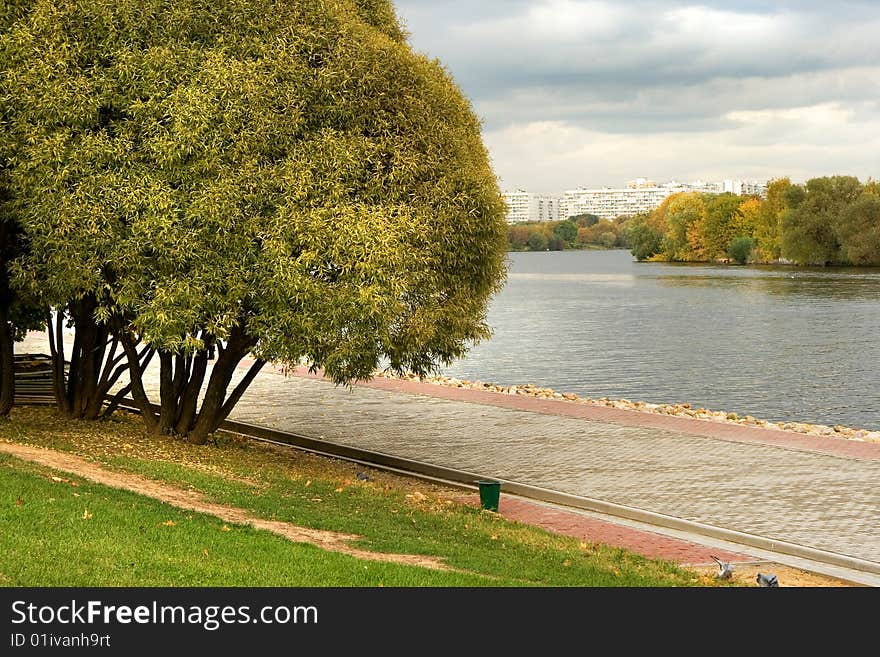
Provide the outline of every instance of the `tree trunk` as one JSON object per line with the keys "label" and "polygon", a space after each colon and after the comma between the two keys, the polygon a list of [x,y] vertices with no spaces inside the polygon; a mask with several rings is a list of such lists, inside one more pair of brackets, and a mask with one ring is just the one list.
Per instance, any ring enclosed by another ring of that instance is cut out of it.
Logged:
{"label": "tree trunk", "polygon": [[13,407],[15,391],[14,364],[14,340],[8,318],[8,310],[4,305],[0,305],[0,417],[6,417]]}
{"label": "tree trunk", "polygon": [[[83,299],[69,304],[68,309],[75,330],[66,387],[64,395],[66,401],[64,405],[68,416],[79,419],[85,418],[85,409],[95,392],[91,370],[94,365],[94,353],[98,338],[98,327],[93,315],[97,304],[90,295]],[[55,338],[63,350],[63,334],[60,330]]]}
{"label": "tree trunk", "polygon": [[215,429],[215,420],[223,406],[227,390],[237,365],[246,352],[242,352],[230,345],[220,352],[211,374],[199,412],[191,429],[186,435],[188,441],[195,444],[204,444],[209,436]]}
{"label": "tree trunk", "polygon": [[[207,349],[197,352],[193,359],[193,363],[189,375],[179,399],[179,404],[175,427],[175,434],[180,435],[186,435],[193,426],[196,415],[198,397],[202,387],[206,373],[209,358]],[[206,340],[206,347],[209,345]]]}
{"label": "tree trunk", "polygon": [[136,341],[129,335],[122,332],[119,338],[128,359],[131,390],[135,403],[140,410],[144,422],[148,431],[154,433],[158,431],[159,422],[151,407],[143,387],[142,373],[147,364],[142,364],[136,349]]}
{"label": "tree trunk", "polygon": [[[115,393],[108,403],[101,416],[102,420],[110,417],[119,406],[125,397],[133,391],[133,385],[131,382]],[[155,349],[145,346],[137,357],[138,365],[136,369],[138,378],[142,378],[142,373],[147,367],[152,358],[155,353]],[[107,392],[112,386],[112,381],[107,387]],[[123,350],[122,357],[126,356],[125,350]],[[128,364],[124,367],[128,370]],[[122,368],[117,368],[117,372]]]}
{"label": "tree trunk", "polygon": [[232,332],[224,349],[218,344],[218,356],[206,389],[203,401],[193,425],[186,435],[188,441],[195,444],[204,444],[210,434],[217,429],[262,366],[261,364],[245,377],[227,401],[226,393],[238,364],[256,344],[256,340],[246,336],[240,328],[236,327]]}
{"label": "tree trunk", "polygon": [[[128,358],[130,382],[125,391],[130,390],[137,406],[141,410],[146,427],[150,432],[178,435],[195,444],[203,444],[229,414],[266,362],[258,359],[228,396],[227,392],[239,363],[257,342],[244,335],[241,330],[235,328],[225,346],[215,342],[212,336],[202,333],[205,348],[191,356],[175,355],[166,351],[159,351],[160,367],[160,412],[156,415],[143,388],[142,373],[146,365],[136,355],[134,337],[121,333],[119,339]],[[210,375],[200,406],[199,399],[207,373],[210,355],[216,347],[218,356]],[[122,390],[109,404],[114,409],[121,400]]]}
{"label": "tree trunk", "polygon": [[174,388],[174,367],[175,357],[169,352],[159,350],[160,368],[160,411],[158,427],[159,432],[165,434],[170,434],[173,427],[176,414],[177,401]]}
{"label": "tree trunk", "polygon": [[[125,348],[121,354],[116,353],[121,339],[120,335],[125,325],[119,318],[113,319],[113,331],[110,324],[96,321],[95,313],[98,308],[98,302],[94,295],[89,295],[56,311],[55,329],[49,322],[50,348],[54,370],[53,385],[59,412],[71,418],[93,420],[100,419],[109,391],[125,371],[129,369],[131,360]],[[69,366],[66,367],[63,328],[65,313],[71,318],[75,331]],[[130,338],[127,345],[136,351],[137,342]]]}
{"label": "tree trunk", "polygon": [[99,394],[99,376],[102,368],[109,335],[108,327],[104,324],[99,324],[94,317],[98,304],[93,294],[69,305],[76,332],[68,380],[67,397],[72,417],[93,420],[98,418],[104,399]]}
{"label": "tree trunk", "polygon": [[[129,367],[127,362],[120,362],[126,359],[126,355],[124,351],[117,356],[115,354],[119,339],[114,337],[110,352],[107,356],[105,366],[100,376],[97,391],[90,404],[87,410],[88,417],[108,417],[113,411],[101,413],[102,406],[110,390],[120,377]],[[147,349],[146,347],[140,354],[141,360]]]}
{"label": "tree trunk", "polygon": [[53,370],[53,387],[57,410],[64,415],[70,415],[70,408],[67,402],[65,375],[66,360],[63,339],[63,311],[57,310],[54,330],[51,315],[47,320],[50,348]]}

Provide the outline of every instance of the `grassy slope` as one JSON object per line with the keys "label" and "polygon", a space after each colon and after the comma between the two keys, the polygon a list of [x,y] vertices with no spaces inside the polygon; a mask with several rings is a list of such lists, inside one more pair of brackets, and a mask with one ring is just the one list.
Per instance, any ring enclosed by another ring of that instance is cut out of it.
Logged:
{"label": "grassy slope", "polygon": [[[365,561],[290,542],[268,533],[236,526],[225,532],[219,519],[181,511],[148,498],[83,482],[77,487],[53,481],[43,470],[6,457],[0,469],[0,524],[13,530],[0,532],[0,585],[72,585],[425,586],[694,586],[714,583],[668,563],[649,560],[616,548],[579,542],[514,522],[455,501],[456,491],[377,471],[369,471],[370,482],[356,479],[362,466],[228,437],[211,446],[195,447],[166,438],[145,435],[137,419],[123,416],[99,425],[56,418],[48,408],[16,408],[10,421],[0,423],[0,439],[49,447],[86,456],[114,469],[128,471],[201,492],[213,501],[246,509],[256,516],[363,536],[356,545],[375,551],[443,556],[450,566],[469,573],[443,573],[415,567]],[[87,507],[92,518],[82,518]]]}
{"label": "grassy slope", "polygon": [[487,585],[485,578],[468,574],[435,572],[415,567],[360,560],[307,545],[293,543],[271,533],[237,525],[230,526],[211,516],[190,513],[140,495],[93,484],[65,475],[60,483],[51,480],[52,472],[0,454],[0,525],[11,529],[0,534],[0,582],[7,585],[86,586],[255,586],[350,586],[382,584],[390,586],[454,586]]}

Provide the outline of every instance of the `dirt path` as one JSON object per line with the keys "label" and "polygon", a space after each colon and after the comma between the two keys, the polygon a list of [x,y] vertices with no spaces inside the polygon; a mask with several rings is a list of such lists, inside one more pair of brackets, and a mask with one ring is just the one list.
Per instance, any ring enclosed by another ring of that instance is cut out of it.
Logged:
{"label": "dirt path", "polygon": [[130,491],[150,497],[180,508],[214,516],[226,522],[250,526],[277,534],[293,542],[312,544],[326,550],[345,554],[365,560],[391,562],[448,571],[452,569],[439,558],[417,555],[378,553],[353,547],[348,543],[361,537],[354,535],[303,527],[284,522],[267,520],[256,517],[242,509],[210,502],[200,493],[181,489],[134,474],[115,472],[77,456],[52,450],[11,443],[0,443],[0,451],[24,460],[76,475],[93,482],[111,487]]}

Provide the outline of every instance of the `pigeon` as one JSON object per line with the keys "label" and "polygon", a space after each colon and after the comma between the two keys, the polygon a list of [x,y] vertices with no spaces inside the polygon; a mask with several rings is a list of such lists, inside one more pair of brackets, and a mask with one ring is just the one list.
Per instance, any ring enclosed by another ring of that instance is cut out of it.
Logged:
{"label": "pigeon", "polygon": [[710,555],[713,560],[718,564],[719,570],[717,574],[716,573],[716,578],[721,579],[730,579],[732,575],[733,571],[733,565],[728,562],[722,562],[717,556]]}
{"label": "pigeon", "polygon": [[364,472],[361,471],[356,474],[357,479],[364,481],[369,481],[370,479],[368,475]]}
{"label": "pigeon", "polygon": [[767,574],[757,573],[756,579],[758,586],[763,587],[777,587],[779,586],[776,574]]}

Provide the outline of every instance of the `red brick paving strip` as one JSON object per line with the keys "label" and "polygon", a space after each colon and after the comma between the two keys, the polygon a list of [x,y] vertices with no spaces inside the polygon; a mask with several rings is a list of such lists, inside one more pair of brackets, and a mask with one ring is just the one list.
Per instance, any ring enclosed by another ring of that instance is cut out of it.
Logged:
{"label": "red brick paving strip", "polygon": [[[439,385],[414,381],[378,377],[355,385],[388,391],[429,396],[447,400],[486,404],[504,408],[605,422],[627,426],[669,430],[737,442],[787,447],[839,456],[870,460],[880,460],[880,444],[839,438],[807,435],[802,433],[675,416],[565,401]],[[306,367],[288,371],[289,375],[326,381],[320,374],[310,374]]]}
{"label": "red brick paving strip", "polygon": [[[725,561],[736,563],[757,561],[755,557],[714,548],[648,531],[641,530],[590,517],[585,515],[502,495],[499,504],[499,514],[508,519],[542,527],[552,532],[576,538],[587,542],[600,543],[623,548],[649,558],[665,560],[681,564],[713,564],[712,554]],[[480,502],[476,496],[461,498],[461,501],[477,506]]]}

